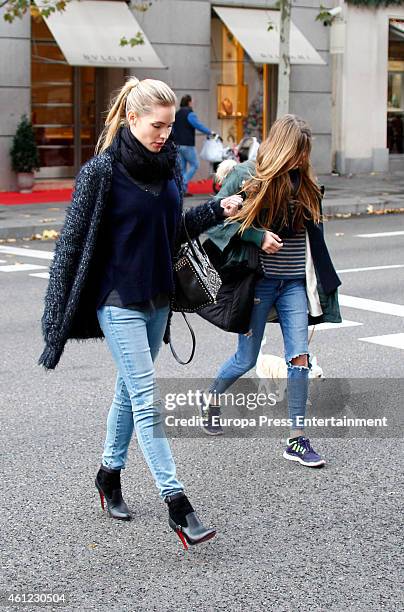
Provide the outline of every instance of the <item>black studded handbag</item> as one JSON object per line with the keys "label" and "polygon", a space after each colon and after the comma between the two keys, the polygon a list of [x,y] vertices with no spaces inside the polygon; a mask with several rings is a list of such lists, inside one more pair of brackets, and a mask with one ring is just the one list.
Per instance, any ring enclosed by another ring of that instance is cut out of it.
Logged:
{"label": "black studded handbag", "polygon": [[175,312],[195,312],[208,305],[215,303],[217,294],[222,283],[219,274],[212,265],[198,238],[191,240],[188,233],[185,222],[185,215],[183,215],[183,223],[188,242],[180,248],[174,262],[174,276],[175,290],[171,300],[171,310]]}

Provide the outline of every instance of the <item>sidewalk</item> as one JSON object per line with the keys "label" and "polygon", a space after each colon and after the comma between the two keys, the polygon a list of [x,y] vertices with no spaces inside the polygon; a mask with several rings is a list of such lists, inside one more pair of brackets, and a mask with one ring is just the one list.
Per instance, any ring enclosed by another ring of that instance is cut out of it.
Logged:
{"label": "sidewalk", "polygon": [[361,214],[371,213],[377,210],[395,210],[404,209],[404,155],[390,155],[390,172],[385,174],[377,173],[345,176],[319,175],[319,182],[325,186],[324,213],[328,215]]}
{"label": "sidewalk", "polygon": [[[404,213],[404,156],[391,156],[390,163],[390,172],[386,174],[377,174],[343,176],[323,175],[318,177],[320,184],[324,184],[326,190],[323,206],[324,215],[348,217],[352,214],[371,214],[377,211],[391,210]],[[52,230],[59,231],[63,223],[67,201],[52,201],[52,191],[48,191],[45,202],[10,206],[1,204],[2,200],[0,191],[0,240],[29,238],[36,234],[43,234],[43,230]],[[199,193],[193,197],[185,199],[185,207],[190,207],[205,201],[210,194],[203,195]],[[196,185],[196,190],[201,186]]]}

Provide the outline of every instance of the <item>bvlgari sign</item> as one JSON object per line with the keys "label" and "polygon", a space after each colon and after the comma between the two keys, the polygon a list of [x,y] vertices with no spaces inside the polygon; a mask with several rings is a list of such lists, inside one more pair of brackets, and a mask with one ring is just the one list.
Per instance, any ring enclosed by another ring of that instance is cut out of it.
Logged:
{"label": "bvlgari sign", "polygon": [[129,66],[144,66],[144,59],[141,55],[136,56],[132,55],[127,56],[119,55],[92,54],[82,53],[82,61],[81,65],[118,66],[126,65]]}
{"label": "bvlgari sign", "polygon": [[[53,14],[46,19],[47,24],[67,61],[71,65],[83,66],[160,68],[164,67],[149,41],[125,1],[72,0],[67,4],[64,12]],[[129,46],[121,47],[120,40],[124,37],[128,39],[135,38],[139,31],[142,35],[143,43],[134,47]]]}

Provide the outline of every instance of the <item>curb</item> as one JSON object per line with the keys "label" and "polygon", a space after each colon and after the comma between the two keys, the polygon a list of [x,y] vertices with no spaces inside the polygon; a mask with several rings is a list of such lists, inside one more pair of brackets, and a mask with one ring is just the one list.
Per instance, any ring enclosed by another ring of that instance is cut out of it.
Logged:
{"label": "curb", "polygon": [[325,215],[335,216],[353,214],[371,214],[376,212],[374,211],[404,212],[404,197],[391,195],[385,198],[375,197],[356,197],[348,199],[335,199],[328,201],[325,197],[323,204],[323,211]]}
{"label": "curb", "polygon": [[0,228],[0,240],[15,239],[29,238],[35,234],[42,234],[44,230],[54,230],[59,232],[63,224],[63,220],[59,223],[54,223],[37,225],[27,226],[21,226],[4,228]]}
{"label": "curb", "polygon": [[[404,197],[400,196],[391,196],[387,198],[368,197],[349,199],[337,199],[328,201],[325,199],[323,205],[323,212],[325,216],[332,218],[343,218],[352,215],[369,215],[381,210],[380,214],[397,213],[404,213]],[[44,230],[54,230],[59,232],[64,222],[64,217],[60,221],[55,223],[26,225],[11,227],[0,227],[0,240],[29,238],[35,234],[42,234]],[[205,196],[198,197],[193,201],[197,204],[204,200]],[[189,208],[192,203],[188,201],[184,207]]]}

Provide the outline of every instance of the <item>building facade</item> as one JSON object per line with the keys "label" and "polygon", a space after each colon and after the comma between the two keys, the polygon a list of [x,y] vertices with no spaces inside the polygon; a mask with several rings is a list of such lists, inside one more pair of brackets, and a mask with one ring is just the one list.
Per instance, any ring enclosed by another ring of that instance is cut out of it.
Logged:
{"label": "building facade", "polygon": [[333,76],[333,143],[334,165],[337,171],[343,174],[378,171],[385,172],[389,167],[389,153],[403,154],[404,141],[404,6],[392,6],[375,9],[355,6],[341,2],[342,15],[335,19],[331,27],[331,68]]}
{"label": "building facade", "polygon": [[[159,78],[169,83],[178,95],[191,94],[200,119],[229,143],[238,142],[244,134],[256,135],[262,140],[276,116],[278,59],[270,41],[276,46],[279,12],[270,1],[154,0],[147,12],[132,11],[147,41],[147,49],[134,48],[132,56],[149,50],[147,58],[113,56],[106,53],[82,53],[83,61],[69,59],[82,42],[72,37],[70,50],[52,22],[36,21],[27,16],[10,24],[0,19],[0,190],[15,189],[15,178],[10,169],[9,150],[17,124],[23,112],[32,117],[41,158],[40,178],[71,177],[92,153],[111,94],[122,85],[126,76]],[[309,0],[295,0],[292,9],[292,34],[290,92],[290,111],[307,119],[313,130],[313,163],[318,174],[335,169],[343,173],[388,170],[388,148],[402,154],[400,130],[404,68],[401,53],[404,38],[400,34],[400,20],[404,21],[404,9],[397,7],[372,11],[342,3],[340,14],[329,28],[317,20],[321,3]],[[93,11],[112,2],[82,0],[79,5]],[[202,163],[199,176],[206,176],[209,168]],[[198,135],[196,147],[201,148],[204,135]],[[123,9],[123,1],[115,0],[115,9]],[[151,60],[152,50],[159,61]],[[334,2],[322,3],[331,8]],[[121,26],[115,26],[114,37]]]}
{"label": "building facade", "polygon": [[15,177],[11,171],[9,154],[13,136],[21,115],[25,113],[29,116],[31,108],[31,89],[30,34],[30,19],[26,16],[21,20],[17,20],[12,24],[6,23],[3,19],[3,9],[0,9],[0,136],[0,190],[14,189],[16,184]]}
{"label": "building facade", "polygon": [[[143,16],[142,25],[158,55],[166,60],[167,70],[137,70],[135,75],[140,77],[149,76],[168,81],[179,97],[186,93],[191,93],[197,114],[209,127],[230,142],[238,141],[244,133],[256,134],[262,140],[276,116],[277,63],[258,63],[254,62],[220,16],[220,9],[234,8],[245,15],[246,23],[251,17],[251,10],[261,10],[264,25],[272,14],[276,2],[260,1],[241,2],[234,0],[221,1],[207,0],[167,0],[154,3]],[[298,0],[293,4],[292,21],[325,63],[314,65],[291,64],[290,112],[302,115],[311,124],[314,135],[313,161],[318,172],[330,172],[332,163],[331,140],[331,92],[332,82],[329,64],[329,31],[315,20],[319,10],[319,3],[308,0]],[[232,102],[233,112],[224,114],[222,102],[227,99]],[[200,135],[197,139],[197,146],[201,148],[204,136]],[[207,174],[206,166],[201,168],[201,174]],[[237,112],[242,113],[240,118],[232,117]]]}

